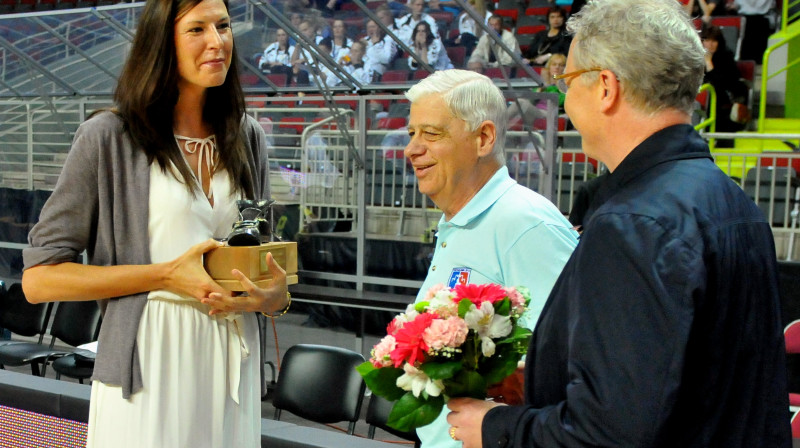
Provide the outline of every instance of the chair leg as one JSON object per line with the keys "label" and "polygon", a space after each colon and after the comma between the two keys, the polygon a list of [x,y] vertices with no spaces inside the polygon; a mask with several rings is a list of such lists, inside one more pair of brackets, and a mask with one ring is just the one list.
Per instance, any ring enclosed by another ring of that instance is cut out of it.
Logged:
{"label": "chair leg", "polygon": [[369,439],[374,439],[376,427],[374,425],[370,425],[368,429],[368,435],[367,435]]}
{"label": "chair leg", "polygon": [[31,364],[31,370],[33,375],[36,376],[43,376],[40,374],[40,370],[38,364],[39,363],[33,362]]}
{"label": "chair leg", "polygon": [[348,426],[348,430],[347,434],[349,435],[353,435],[354,433],[356,422],[350,422]]}

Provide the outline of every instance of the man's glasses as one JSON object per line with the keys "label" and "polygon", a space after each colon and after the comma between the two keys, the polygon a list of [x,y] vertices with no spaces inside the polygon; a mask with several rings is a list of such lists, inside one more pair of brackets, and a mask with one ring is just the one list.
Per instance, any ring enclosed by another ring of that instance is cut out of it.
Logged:
{"label": "man's glasses", "polygon": [[560,91],[565,93],[570,85],[566,81],[573,78],[589,72],[598,71],[602,71],[602,68],[589,68],[587,69],[582,69],[566,73],[559,75],[553,75],[552,78],[556,81],[556,85]]}

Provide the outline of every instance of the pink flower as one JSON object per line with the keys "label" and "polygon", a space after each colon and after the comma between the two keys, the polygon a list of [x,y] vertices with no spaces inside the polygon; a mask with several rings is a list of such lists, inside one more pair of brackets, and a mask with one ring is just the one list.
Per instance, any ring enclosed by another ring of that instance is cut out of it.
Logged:
{"label": "pink flower", "polygon": [[512,287],[507,287],[503,289],[507,292],[506,293],[510,300],[512,308],[518,311],[524,309],[525,305],[525,298],[516,288]]}
{"label": "pink flower", "polygon": [[444,285],[440,283],[433,286],[427,291],[425,296],[423,300],[429,302],[433,299],[437,292],[447,289]]}
{"label": "pink flower", "polygon": [[445,319],[434,319],[431,324],[423,333],[423,341],[432,349],[438,351],[445,347],[458,347],[463,344],[466,339],[469,330],[465,321],[456,317]]}
{"label": "pink flower", "polygon": [[387,367],[392,365],[390,353],[396,348],[396,341],[394,337],[395,336],[387,335],[373,348],[372,353],[371,362],[376,368]]}
{"label": "pink flower", "polygon": [[413,365],[419,360],[420,362],[424,359],[424,354],[429,349],[423,338],[423,332],[429,327],[435,316],[428,313],[423,313],[418,316],[412,321],[405,323],[401,329],[399,329],[395,335],[396,347],[391,353],[391,358],[395,367],[399,367],[405,361]]}
{"label": "pink flower", "polygon": [[482,302],[488,302],[492,304],[502,300],[506,297],[506,291],[500,285],[494,284],[475,285],[471,284],[465,285],[457,285],[455,288],[456,296],[455,301],[457,303],[464,299],[468,299],[479,308]]}

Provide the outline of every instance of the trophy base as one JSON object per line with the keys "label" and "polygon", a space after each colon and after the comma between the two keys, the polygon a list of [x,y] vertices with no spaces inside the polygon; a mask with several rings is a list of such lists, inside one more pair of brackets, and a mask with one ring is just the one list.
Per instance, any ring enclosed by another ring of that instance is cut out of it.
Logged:
{"label": "trophy base", "polygon": [[[218,284],[227,290],[232,291],[243,291],[241,284],[238,280],[226,280],[214,279]],[[271,277],[270,279],[264,280],[253,281],[254,284],[260,288],[268,287],[271,281]],[[298,282],[298,275],[289,275],[288,273],[286,277],[288,285],[297,284]]]}
{"label": "trophy base", "polygon": [[255,246],[223,246],[206,253],[204,257],[204,267],[211,277],[221,286],[230,291],[243,291],[244,289],[239,281],[230,274],[233,269],[237,269],[255,284],[262,288],[268,285],[272,279],[266,261],[266,254],[271,252],[274,259],[286,272],[287,284],[294,284],[298,282],[297,269],[297,242],[271,242]]}

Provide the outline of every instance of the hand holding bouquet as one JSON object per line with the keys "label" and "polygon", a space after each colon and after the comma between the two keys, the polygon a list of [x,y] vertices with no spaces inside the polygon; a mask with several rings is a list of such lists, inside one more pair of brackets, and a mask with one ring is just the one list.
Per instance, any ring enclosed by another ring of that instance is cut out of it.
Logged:
{"label": "hand holding bouquet", "polygon": [[387,424],[401,431],[408,431],[429,424],[440,414],[446,399],[452,397],[486,398],[488,388],[515,372],[519,359],[526,353],[531,331],[518,325],[518,321],[530,301],[528,288],[503,287],[495,284],[479,285],[459,285],[452,289],[437,284],[428,291],[424,301],[409,306],[406,312],[395,317],[387,327],[387,335],[372,350],[370,360],[359,366],[358,370],[373,393],[395,402]]}

